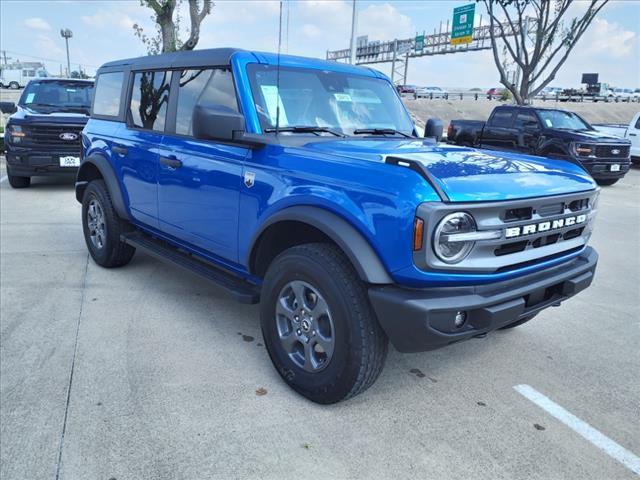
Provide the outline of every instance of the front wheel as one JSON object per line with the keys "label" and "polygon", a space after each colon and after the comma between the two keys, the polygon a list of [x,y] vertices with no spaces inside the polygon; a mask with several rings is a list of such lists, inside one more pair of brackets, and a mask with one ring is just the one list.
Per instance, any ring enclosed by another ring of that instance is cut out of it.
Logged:
{"label": "front wheel", "polygon": [[29,187],[31,182],[31,177],[25,176],[17,176],[7,173],[7,178],[9,183],[12,188],[16,189],[20,189]]}
{"label": "front wheel", "polygon": [[119,217],[113,206],[109,192],[103,180],[94,180],[89,183],[83,195],[82,210],[82,218],[84,237],[90,254],[95,262],[101,266],[109,268],[122,266],[128,264],[135,253],[135,249],[121,240],[119,235],[131,229],[130,225]]}
{"label": "front wheel", "polygon": [[388,341],[377,320],[368,300],[366,288],[343,253],[333,244],[306,244],[287,249],[272,262],[264,279],[260,314],[262,331],[266,347],[275,367],[284,380],[296,391],[312,401],[323,404],[335,403],[361,393],[374,383],[383,368],[388,348]]}
{"label": "front wheel", "polygon": [[597,184],[601,186],[610,186],[614,184],[619,181],[619,178],[614,178],[616,179],[596,179]]}
{"label": "front wheel", "polygon": [[12,89],[19,89],[20,87],[20,85],[16,82],[10,82],[9,84],[9,88]]}

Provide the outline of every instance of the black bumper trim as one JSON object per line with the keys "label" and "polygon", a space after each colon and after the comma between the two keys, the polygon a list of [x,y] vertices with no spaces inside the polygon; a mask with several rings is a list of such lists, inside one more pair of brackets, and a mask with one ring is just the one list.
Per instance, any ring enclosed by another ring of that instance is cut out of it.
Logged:
{"label": "black bumper trim", "polygon": [[[431,350],[487,333],[537,313],[546,308],[554,306],[585,289],[591,284],[599,256],[591,247],[587,247],[579,256],[564,264],[515,279],[484,285],[465,287],[450,287],[427,289],[408,289],[393,285],[369,287],[369,297],[379,321],[395,348],[402,352],[414,352]],[[454,327],[453,320],[458,310],[467,314],[466,323],[460,328]]]}

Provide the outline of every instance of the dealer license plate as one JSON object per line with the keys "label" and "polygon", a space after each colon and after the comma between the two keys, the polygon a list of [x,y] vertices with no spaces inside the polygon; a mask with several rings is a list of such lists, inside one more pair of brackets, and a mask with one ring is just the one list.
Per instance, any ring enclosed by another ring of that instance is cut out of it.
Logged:
{"label": "dealer license plate", "polygon": [[620,165],[618,164],[614,164],[612,165],[611,166],[611,171],[614,172],[620,171]]}
{"label": "dealer license plate", "polygon": [[80,157],[76,156],[62,156],[59,160],[61,168],[62,167],[78,167],[80,164]]}

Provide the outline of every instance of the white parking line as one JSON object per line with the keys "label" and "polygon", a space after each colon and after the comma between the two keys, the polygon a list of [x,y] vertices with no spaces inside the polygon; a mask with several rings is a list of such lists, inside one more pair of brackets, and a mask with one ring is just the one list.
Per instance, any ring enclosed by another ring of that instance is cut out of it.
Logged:
{"label": "white parking line", "polygon": [[512,387],[519,393],[540,407],[600,449],[619,462],[636,474],[640,475],[640,458],[603,434],[550,399],[530,386],[525,384]]}
{"label": "white parking line", "polygon": [[0,177],[0,183],[4,182],[7,178],[6,174],[4,177],[3,175],[1,179]]}

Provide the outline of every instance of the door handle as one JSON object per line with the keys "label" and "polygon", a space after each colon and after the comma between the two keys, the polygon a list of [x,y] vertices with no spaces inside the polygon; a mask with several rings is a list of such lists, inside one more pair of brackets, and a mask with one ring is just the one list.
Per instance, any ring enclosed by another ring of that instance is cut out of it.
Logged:
{"label": "door handle", "polygon": [[161,156],[160,159],[160,163],[171,168],[175,169],[179,168],[183,165],[181,161],[175,158],[173,158]]}
{"label": "door handle", "polygon": [[120,155],[126,155],[128,152],[128,148],[124,147],[117,146],[113,146],[112,149],[113,152]]}
{"label": "door handle", "polygon": [[629,133],[629,136],[637,136],[637,134],[633,133]]}

